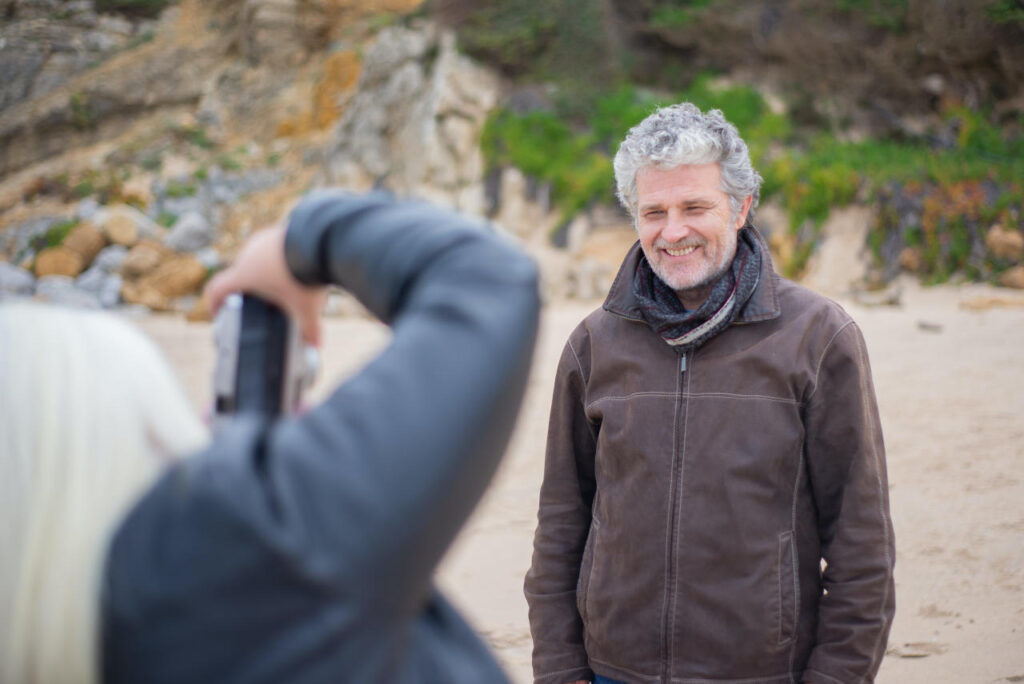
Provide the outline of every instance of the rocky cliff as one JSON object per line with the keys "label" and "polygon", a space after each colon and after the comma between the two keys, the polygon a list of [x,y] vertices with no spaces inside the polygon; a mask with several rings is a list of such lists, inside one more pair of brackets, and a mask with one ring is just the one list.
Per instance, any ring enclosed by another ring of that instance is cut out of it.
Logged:
{"label": "rocky cliff", "polygon": [[[596,297],[607,287],[620,257],[634,237],[627,218],[615,206],[590,205],[568,221],[552,207],[550,187],[511,167],[487,169],[479,146],[483,127],[494,107],[525,92],[502,69],[480,64],[457,48],[455,31],[438,24],[417,0],[184,0],[155,12],[163,2],[146,2],[147,13],[125,11],[137,3],[122,1],[117,12],[97,11],[111,5],[85,0],[8,0],[0,4],[0,68],[10,76],[0,86],[0,295],[35,296],[94,307],[134,305],[205,315],[195,297],[206,277],[231,257],[246,234],[279,218],[306,189],[327,184],[360,189],[378,187],[455,206],[514,235],[541,261],[546,297]],[[865,237],[871,211],[833,216],[823,234],[850,249],[820,249],[809,264],[808,277],[825,291],[844,292],[869,272]],[[793,250],[786,238],[787,217],[769,204],[759,215],[779,251]],[[999,226],[1003,259],[1022,259],[1011,243],[1021,235],[1015,226]],[[888,262],[910,268],[913,254],[897,251]],[[979,240],[991,241],[994,228],[980,226]]]}

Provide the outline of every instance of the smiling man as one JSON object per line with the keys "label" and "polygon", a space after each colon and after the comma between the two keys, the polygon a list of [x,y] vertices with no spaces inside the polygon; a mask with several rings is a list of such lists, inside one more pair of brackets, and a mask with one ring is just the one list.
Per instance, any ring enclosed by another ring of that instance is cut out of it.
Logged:
{"label": "smiling man", "polygon": [[627,255],[603,306],[578,325],[565,346],[555,382],[532,566],[526,579],[537,683],[839,683],[872,681],[883,657],[894,610],[894,539],[889,513],[884,447],[865,345],[858,327],[838,305],[774,274],[767,246],[751,223],[761,182],[742,139],[721,113],[683,104],[658,110],[629,132],[614,160],[619,197],[634,219],[640,240]]}

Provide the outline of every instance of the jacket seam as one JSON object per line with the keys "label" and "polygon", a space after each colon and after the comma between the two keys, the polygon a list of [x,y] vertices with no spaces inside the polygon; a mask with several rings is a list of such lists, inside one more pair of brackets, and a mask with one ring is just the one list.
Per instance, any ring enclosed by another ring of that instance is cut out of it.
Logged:
{"label": "jacket seam", "polygon": [[[807,674],[812,674],[818,677],[822,677],[828,679],[828,680],[837,684],[845,684],[842,680],[838,679],[818,670],[807,669],[804,673],[806,679]],[[859,681],[863,681],[863,678],[859,680]]]}
{"label": "jacket seam", "polygon": [[581,669],[588,670],[590,669],[590,665],[585,663],[581,665],[554,671],[551,671],[535,674],[534,678],[535,680],[564,673],[577,671]]}
{"label": "jacket seam", "polygon": [[649,674],[633,670],[628,668],[591,657],[590,660],[594,663],[600,664],[619,671],[640,677],[649,678],[657,678],[660,676],[656,674]]}
{"label": "jacket seam", "polygon": [[854,322],[850,319],[840,327],[832,336],[826,344],[816,365],[813,382],[813,388],[804,403],[808,405],[818,388],[819,384],[820,371],[825,359],[838,336]]}
{"label": "jacket seam", "polygon": [[783,397],[774,397],[766,395],[729,393],[721,392],[699,392],[695,393],[685,392],[680,393],[662,392],[635,392],[628,394],[602,397],[586,404],[584,408],[588,410],[602,402],[624,401],[639,397],[651,397],[674,398],[680,397],[688,399],[716,398],[746,400],[755,400],[768,401],[802,407],[804,403],[797,400]]}

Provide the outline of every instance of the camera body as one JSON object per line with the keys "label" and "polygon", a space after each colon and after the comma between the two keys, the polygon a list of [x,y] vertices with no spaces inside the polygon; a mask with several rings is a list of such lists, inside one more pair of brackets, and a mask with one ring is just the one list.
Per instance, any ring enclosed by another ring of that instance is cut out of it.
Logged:
{"label": "camera body", "polygon": [[247,294],[232,294],[227,297],[214,322],[216,353],[213,382],[215,424],[230,415],[243,412],[254,412],[268,418],[298,413],[303,392],[312,384],[318,365],[316,349],[302,343],[297,327],[281,309],[255,296]]}

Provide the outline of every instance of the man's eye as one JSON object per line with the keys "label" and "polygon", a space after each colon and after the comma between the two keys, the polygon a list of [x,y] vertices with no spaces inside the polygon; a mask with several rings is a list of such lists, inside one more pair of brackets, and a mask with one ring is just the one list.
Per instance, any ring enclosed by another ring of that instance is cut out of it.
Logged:
{"label": "man's eye", "polygon": [[665,215],[665,210],[652,210],[644,213],[645,218],[658,218]]}
{"label": "man's eye", "polygon": [[706,207],[689,207],[687,211],[690,214],[701,214],[708,210]]}

